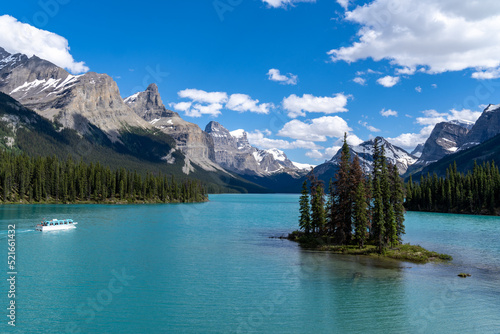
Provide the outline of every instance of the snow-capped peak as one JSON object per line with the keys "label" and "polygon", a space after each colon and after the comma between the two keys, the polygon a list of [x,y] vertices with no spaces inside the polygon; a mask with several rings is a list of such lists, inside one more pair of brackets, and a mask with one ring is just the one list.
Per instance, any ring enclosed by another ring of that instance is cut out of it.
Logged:
{"label": "snow-capped peak", "polygon": [[271,149],[266,150],[264,151],[272,155],[275,160],[280,161],[285,161],[287,158],[283,151],[273,148]]}
{"label": "snow-capped peak", "polygon": [[[465,120],[452,120],[448,122],[448,123],[461,126],[468,129],[469,131],[473,127],[475,123],[471,121]],[[499,106],[500,108],[500,105]]]}
{"label": "snow-capped peak", "polygon": [[140,93],[139,91],[138,93],[136,93],[124,99],[124,103],[130,103],[135,102],[137,98]]}
{"label": "snow-capped peak", "polygon": [[293,162],[292,160],[293,165],[299,169],[304,170],[309,170],[316,167],[316,165],[307,164],[303,163]]}
{"label": "snow-capped peak", "polygon": [[489,112],[494,111],[500,108],[500,104],[495,105],[491,104],[483,111],[485,112]]}

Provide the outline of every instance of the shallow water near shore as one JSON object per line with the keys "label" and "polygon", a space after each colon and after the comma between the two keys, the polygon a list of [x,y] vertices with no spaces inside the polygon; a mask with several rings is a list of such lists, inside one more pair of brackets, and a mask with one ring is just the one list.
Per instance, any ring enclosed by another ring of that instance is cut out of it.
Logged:
{"label": "shallow water near shore", "polygon": [[[349,256],[303,250],[295,243],[268,237],[284,235],[297,228],[299,195],[231,195],[210,195],[210,202],[197,204],[145,205],[6,205],[0,207],[0,253],[4,258],[3,272],[7,277],[7,225],[16,224],[16,328],[7,326],[8,284],[2,279],[0,294],[4,312],[0,332],[25,333],[333,333],[443,333],[463,332],[497,333],[500,328],[500,218],[407,212],[405,241],[435,251],[452,255],[454,259],[450,264],[432,263],[423,265],[362,256]],[[33,226],[44,218],[71,218],[80,223],[75,230],[36,233]],[[469,279],[456,277],[459,272],[471,273]]]}

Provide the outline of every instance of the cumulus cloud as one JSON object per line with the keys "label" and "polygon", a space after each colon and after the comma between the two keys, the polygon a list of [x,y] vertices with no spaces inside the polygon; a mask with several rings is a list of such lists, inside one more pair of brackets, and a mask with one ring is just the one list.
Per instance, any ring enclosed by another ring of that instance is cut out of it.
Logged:
{"label": "cumulus cloud", "polygon": [[223,92],[207,92],[202,90],[194,89],[186,89],[178,92],[178,96],[182,98],[187,98],[200,103],[214,104],[215,103],[223,103],[227,102],[228,98],[227,93]]}
{"label": "cumulus cloud", "polygon": [[324,156],[325,155],[318,150],[312,150],[306,153],[307,158],[308,157],[317,160],[321,160]]}
{"label": "cumulus cloud", "polygon": [[170,104],[175,110],[184,112],[186,116],[195,117],[200,117],[205,114],[216,117],[221,114],[221,110],[224,108],[235,111],[244,112],[253,112],[267,115],[274,106],[272,103],[259,103],[259,100],[252,99],[249,95],[243,94],[233,94],[229,96],[226,92],[209,92],[197,89],[186,89],[178,92],[178,97],[192,100],[178,103],[172,103]]}
{"label": "cumulus cloud", "polygon": [[249,95],[243,94],[232,94],[229,98],[225,108],[232,110],[242,112],[246,112],[246,111],[264,114],[268,114],[273,105],[269,103],[263,103],[259,104],[259,100],[253,100]]}
{"label": "cumulus cloud", "polygon": [[366,83],[366,79],[359,77],[355,77],[353,80],[354,82],[359,84],[361,85],[365,85]]}
{"label": "cumulus cloud", "polygon": [[221,109],[223,108],[223,104],[228,101],[228,95],[224,92],[208,92],[196,89],[186,89],[178,92],[178,97],[188,99],[192,101],[171,104],[174,109],[179,111],[183,111],[187,117],[200,117],[203,115],[210,115],[216,117],[221,114]]}
{"label": "cumulus cloud", "polygon": [[270,69],[267,74],[269,79],[269,80],[278,82],[282,84],[289,85],[296,85],[298,81],[298,76],[293,74],[289,73],[286,75],[281,74],[279,69]]}
{"label": "cumulus cloud", "polygon": [[412,75],[416,72],[416,68],[412,67],[413,68],[407,67],[403,67],[405,68],[397,68],[395,72],[396,72],[397,75]]}
{"label": "cumulus cloud", "polygon": [[339,5],[345,10],[347,10],[349,6],[351,1],[349,0],[336,0]]}
{"label": "cumulus cloud", "polygon": [[378,79],[377,82],[377,83],[383,86],[388,88],[392,87],[397,84],[400,80],[400,78],[391,76],[386,76]]}
{"label": "cumulus cloud", "polygon": [[410,69],[422,66],[422,70],[431,74],[475,68],[484,71],[491,70],[482,74],[476,74],[475,77],[488,76],[493,77],[500,64],[500,3],[496,0],[471,1],[451,0],[435,1],[431,0],[375,0],[345,13],[345,20],[360,26],[357,33],[358,39],[349,46],[331,50],[329,53],[334,61],[354,62],[363,59],[371,58],[376,61],[386,59],[396,66]]}
{"label": "cumulus cloud", "polygon": [[263,2],[267,4],[271,7],[276,8],[280,8],[280,7],[284,8],[288,6],[292,6],[296,3],[303,2],[310,2],[308,3],[316,2],[316,0],[262,0]]}
{"label": "cumulus cloud", "polygon": [[22,23],[12,16],[4,15],[0,17],[0,46],[10,53],[20,53],[25,54],[30,57],[34,55],[51,62],[58,66],[62,67],[74,74],[86,72],[90,69],[83,62],[76,62],[70,52],[70,48],[67,39],[54,33],[44,30],[39,29],[28,24]]}
{"label": "cumulus cloud", "polygon": [[317,141],[322,142],[326,141],[328,137],[342,137],[346,133],[352,131],[345,120],[337,116],[324,116],[319,118],[313,119],[307,122],[303,122],[298,120],[293,120],[285,124],[282,129],[278,133],[279,136],[292,138],[293,139],[311,141]]}
{"label": "cumulus cloud", "polygon": [[318,145],[311,141],[298,140],[291,142],[285,140],[279,139],[273,139],[265,137],[270,135],[269,132],[257,130],[253,132],[247,133],[247,137],[249,141],[252,145],[262,149],[269,149],[273,148],[282,149],[296,149],[300,148],[305,149],[321,149],[322,147]]}
{"label": "cumulus cloud", "polygon": [[492,69],[481,71],[474,72],[472,75],[472,78],[480,80],[493,79],[495,79],[500,78],[500,69],[498,68],[496,69]]}
{"label": "cumulus cloud", "polygon": [[424,117],[417,117],[416,122],[421,125],[434,125],[441,122],[445,122],[455,120],[462,120],[472,122],[474,122],[481,116],[482,112],[469,110],[470,109],[463,109],[459,111],[452,108],[448,113],[440,113],[435,110],[427,110],[423,111]]}
{"label": "cumulus cloud", "polygon": [[301,97],[293,94],[283,99],[282,104],[284,109],[288,111],[288,117],[295,118],[301,116],[305,116],[307,112],[315,112],[329,114],[348,111],[345,107],[350,96],[340,93],[332,97],[317,97],[309,94],[305,94]]}
{"label": "cumulus cloud", "polygon": [[422,88],[420,86],[416,86],[418,87],[415,87],[415,91],[419,93],[423,92],[422,91]]}
{"label": "cumulus cloud", "polygon": [[427,140],[433,129],[435,125],[430,125],[423,128],[417,133],[404,133],[396,137],[392,138],[387,138],[388,141],[397,146],[409,151],[413,150],[418,144],[423,144]]}
{"label": "cumulus cloud", "polygon": [[397,117],[398,116],[398,112],[396,111],[394,111],[390,109],[386,110],[387,109],[382,109],[380,112],[381,115],[385,117],[393,116]]}
{"label": "cumulus cloud", "polygon": [[381,130],[370,125],[366,122],[359,121],[358,123],[369,130],[371,132],[380,132]]}

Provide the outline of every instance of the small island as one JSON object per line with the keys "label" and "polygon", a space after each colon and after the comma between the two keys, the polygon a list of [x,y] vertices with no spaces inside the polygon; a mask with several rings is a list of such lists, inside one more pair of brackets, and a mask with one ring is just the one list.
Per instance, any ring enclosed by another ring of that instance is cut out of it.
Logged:
{"label": "small island", "polygon": [[377,256],[418,263],[426,263],[432,261],[448,261],[453,259],[450,255],[429,251],[418,245],[403,244],[401,235],[405,234],[404,217],[405,188],[396,167],[387,162],[383,146],[379,146],[378,139],[375,140],[373,150],[373,170],[371,175],[365,175],[356,154],[352,160],[345,136],[341,152],[341,159],[335,182],[330,181],[326,203],[323,182],[317,179],[312,172],[309,177],[310,187],[304,181],[300,203],[299,230],[287,235],[289,240],[297,242],[304,248],[320,251],[327,251],[340,254]]}

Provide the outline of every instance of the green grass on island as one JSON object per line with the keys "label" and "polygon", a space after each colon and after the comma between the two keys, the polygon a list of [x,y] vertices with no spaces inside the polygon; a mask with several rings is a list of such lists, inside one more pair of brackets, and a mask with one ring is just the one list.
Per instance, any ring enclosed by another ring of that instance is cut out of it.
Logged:
{"label": "green grass on island", "polygon": [[382,249],[380,253],[378,247],[372,244],[368,244],[361,248],[356,245],[335,245],[332,238],[312,236],[306,236],[303,232],[295,231],[289,235],[288,239],[299,243],[301,247],[312,250],[321,251],[326,251],[338,254],[353,255],[361,255],[383,257],[404,261],[416,263],[422,263],[448,261],[452,261],[452,256],[427,250],[419,245],[401,244],[394,247],[387,247]]}

